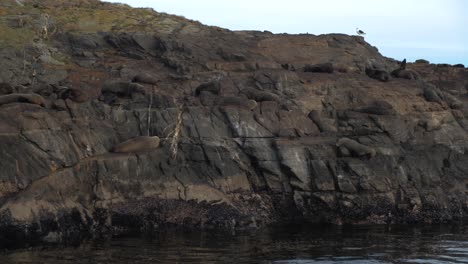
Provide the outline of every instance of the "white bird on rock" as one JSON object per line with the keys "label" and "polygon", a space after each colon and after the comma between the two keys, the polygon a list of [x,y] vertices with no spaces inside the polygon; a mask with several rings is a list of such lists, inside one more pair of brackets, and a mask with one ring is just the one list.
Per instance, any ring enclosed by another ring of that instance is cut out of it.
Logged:
{"label": "white bird on rock", "polygon": [[356,28],[356,33],[361,36],[362,35],[366,35],[366,33],[358,28]]}

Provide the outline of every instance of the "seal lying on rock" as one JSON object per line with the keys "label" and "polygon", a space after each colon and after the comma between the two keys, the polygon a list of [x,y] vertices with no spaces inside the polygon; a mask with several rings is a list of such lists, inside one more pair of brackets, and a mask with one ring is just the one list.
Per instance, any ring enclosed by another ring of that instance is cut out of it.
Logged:
{"label": "seal lying on rock", "polygon": [[334,71],[333,64],[331,63],[323,63],[321,64],[316,64],[312,65],[308,64],[304,66],[303,71],[306,72],[310,72],[329,73],[333,73]]}
{"label": "seal lying on rock", "polygon": [[197,96],[201,95],[199,94],[204,91],[213,93],[214,94],[218,95],[220,91],[220,86],[219,82],[212,81],[210,82],[203,83],[198,86],[195,91],[195,95]]}
{"label": "seal lying on rock", "polygon": [[135,83],[126,82],[120,81],[111,81],[105,83],[102,88],[101,93],[111,93],[115,94],[119,96],[129,96],[133,94],[134,93],[140,93],[145,94],[145,90],[143,86],[139,84]]}
{"label": "seal lying on rock", "polygon": [[440,103],[442,100],[439,94],[439,92],[437,88],[435,86],[431,85],[426,85],[423,89],[423,95],[426,100],[430,102],[435,102]]}
{"label": "seal lying on rock", "polygon": [[368,77],[379,80],[383,82],[388,82],[390,79],[390,75],[387,71],[383,70],[374,69],[369,67],[366,67],[365,72]]}
{"label": "seal lying on rock", "polygon": [[362,156],[368,155],[372,158],[373,157],[375,157],[376,153],[375,149],[362,144],[354,140],[347,138],[341,138],[337,141],[336,145],[339,149],[342,154],[346,156],[350,155],[359,157]]}
{"label": "seal lying on rock", "polygon": [[401,78],[411,80],[417,80],[419,79],[419,75],[415,72],[411,70],[406,70],[399,69],[392,71],[391,75],[396,78]]}
{"label": "seal lying on rock", "polygon": [[112,150],[112,152],[118,153],[122,153],[143,152],[150,151],[159,147],[160,143],[160,138],[157,136],[139,136],[141,137],[137,137],[130,139],[129,139],[115,146]]}
{"label": "seal lying on rock", "polygon": [[66,100],[64,99],[69,99],[77,103],[83,103],[89,100],[89,96],[83,91],[79,89],[73,88],[66,88],[68,89],[64,89],[60,94],[60,98]]}
{"label": "seal lying on rock", "polygon": [[381,100],[376,100],[372,102],[369,105],[364,107],[357,110],[357,112],[379,115],[394,115],[397,113],[396,112],[391,104],[385,101]]}
{"label": "seal lying on rock", "polygon": [[144,73],[136,75],[132,78],[132,82],[140,83],[149,84],[155,85],[158,84],[159,80],[152,76],[148,74]]}
{"label": "seal lying on rock", "polygon": [[316,110],[312,110],[308,115],[308,116],[318,127],[321,132],[337,132],[337,129],[334,123],[335,123],[335,120],[328,118],[322,117],[320,113]]}
{"label": "seal lying on rock", "polygon": [[0,105],[11,103],[17,103],[15,102],[22,103],[27,103],[34,104],[42,106],[45,106],[46,102],[44,98],[41,96],[37,94],[28,94],[12,93],[14,94],[2,95],[0,97]]}
{"label": "seal lying on rock", "polygon": [[401,61],[400,68],[393,71],[391,73],[392,76],[398,78],[402,78],[411,80],[415,80],[419,79],[419,76],[415,71],[409,70],[406,69],[406,59],[405,58],[402,62]]}
{"label": "seal lying on rock", "polygon": [[0,95],[2,95],[14,93],[14,88],[11,84],[7,83],[0,83]]}
{"label": "seal lying on rock", "polygon": [[444,92],[443,95],[443,97],[450,107],[450,108],[455,109],[462,109],[464,106],[463,102],[458,99],[454,96],[448,93]]}
{"label": "seal lying on rock", "polygon": [[234,97],[228,96],[230,97],[221,97],[216,100],[216,104],[219,106],[234,106],[242,108],[245,108],[249,110],[253,110],[257,105],[256,101],[254,100],[249,100],[242,98],[238,97]]}
{"label": "seal lying on rock", "polygon": [[277,95],[269,92],[263,91],[258,90],[253,88],[246,88],[242,90],[241,93],[246,95],[247,97],[248,98],[256,101],[257,102],[270,101],[274,101],[278,102],[280,101],[280,97]]}

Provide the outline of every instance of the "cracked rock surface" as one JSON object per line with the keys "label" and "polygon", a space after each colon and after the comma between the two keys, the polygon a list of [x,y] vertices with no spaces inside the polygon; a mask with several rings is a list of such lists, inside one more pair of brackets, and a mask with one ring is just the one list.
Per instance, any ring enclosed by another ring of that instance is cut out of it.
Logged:
{"label": "cracked rock surface", "polygon": [[[390,78],[386,83],[365,75],[367,66],[389,73],[399,68],[399,62],[383,56],[361,37],[337,34],[321,35],[275,35],[268,32],[244,31],[234,32],[146,9],[133,9],[127,6],[83,0],[74,1],[1,1],[0,67],[0,238],[46,237],[52,231],[67,237],[89,232],[110,232],[131,228],[150,230],[172,225],[193,228],[253,228],[271,224],[298,221],[334,223],[431,223],[466,221],[468,212],[468,68],[411,62],[405,66],[418,78]],[[159,136],[158,147],[143,151],[114,153],[112,148],[126,140],[148,136]],[[174,132],[178,132],[175,146],[178,154],[174,157]]]}

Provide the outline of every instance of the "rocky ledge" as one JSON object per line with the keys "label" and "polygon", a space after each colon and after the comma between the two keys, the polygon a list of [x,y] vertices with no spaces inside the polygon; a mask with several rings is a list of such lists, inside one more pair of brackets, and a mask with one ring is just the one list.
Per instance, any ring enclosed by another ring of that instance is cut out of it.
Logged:
{"label": "rocky ledge", "polygon": [[468,70],[462,65],[435,65],[422,60],[415,63],[407,63],[384,57],[361,37],[338,34],[320,35],[291,35],[249,31],[234,32],[151,10],[93,1],[7,1],[0,4],[0,239],[43,238],[47,240],[87,233],[99,234],[131,229],[150,230],[171,226],[194,228],[254,228],[272,224],[297,221],[316,223],[351,224],[437,223],[467,220],[468,214]]}

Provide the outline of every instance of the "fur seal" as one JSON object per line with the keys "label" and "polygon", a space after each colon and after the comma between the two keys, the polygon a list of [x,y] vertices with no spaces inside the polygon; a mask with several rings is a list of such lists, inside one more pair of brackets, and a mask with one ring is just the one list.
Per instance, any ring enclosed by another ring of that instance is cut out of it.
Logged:
{"label": "fur seal", "polygon": [[281,67],[286,70],[292,71],[296,71],[296,67],[295,69],[294,65],[287,63],[283,64],[281,64]]}
{"label": "fur seal", "polygon": [[423,119],[418,122],[418,125],[422,127],[427,131],[429,132],[433,131],[438,130],[442,127],[442,123],[443,124],[441,120],[432,119],[426,118],[428,119]]}
{"label": "fur seal", "polygon": [[336,121],[330,118],[326,118],[322,117],[320,113],[316,110],[312,110],[308,115],[308,116],[317,126],[321,132],[337,132],[337,129],[334,123]]}
{"label": "fur seal", "polygon": [[83,103],[89,100],[89,96],[83,91],[75,88],[68,88],[61,92],[60,97],[62,99],[69,99],[77,103]]}
{"label": "fur seal", "polygon": [[336,145],[340,150],[342,155],[346,155],[346,156],[350,155],[359,156],[357,157],[368,155],[372,158],[376,156],[376,151],[375,149],[362,144],[354,140],[347,138],[341,138],[337,141]]}
{"label": "fur seal", "polygon": [[142,73],[137,75],[132,78],[132,82],[148,84],[155,85],[159,83],[159,80],[150,75],[146,73]]}
{"label": "fur seal", "polygon": [[222,97],[218,98],[217,103],[217,105],[222,106],[234,106],[242,108],[245,108],[249,110],[253,110],[257,105],[257,102],[254,100],[248,100],[243,98],[237,97],[229,96],[227,97]]}
{"label": "fur seal", "polygon": [[447,103],[449,104],[450,108],[455,109],[463,109],[464,107],[464,106],[463,102],[459,100],[459,99],[452,95],[446,92],[444,92],[443,95],[444,98]]}
{"label": "fur seal", "polygon": [[125,141],[116,145],[112,150],[112,152],[117,153],[124,153],[141,152],[145,152],[150,151],[159,147],[160,143],[160,138],[156,136],[140,136],[138,137],[132,138]]}
{"label": "fur seal", "polygon": [[304,66],[303,71],[306,72],[310,72],[329,73],[333,73],[334,71],[333,64],[331,63],[323,63],[321,64],[316,64],[312,65],[308,64]]}
{"label": "fur seal", "polygon": [[204,106],[211,106],[214,104],[217,97],[216,95],[211,93],[207,91],[202,91],[199,96],[200,103]]}
{"label": "fur seal", "polygon": [[7,83],[0,83],[0,95],[4,95],[14,93],[15,89],[14,88],[11,84]]}
{"label": "fur seal", "polygon": [[359,112],[377,115],[394,115],[397,113],[396,112],[391,104],[385,101],[381,100],[376,100],[372,102],[369,105],[364,107],[357,110],[357,112]]}
{"label": "fur seal", "polygon": [[370,77],[371,78],[379,80],[383,82],[388,82],[390,79],[390,75],[387,71],[383,70],[379,70],[367,67],[365,70],[366,75]]}
{"label": "fur seal", "polygon": [[404,59],[401,63],[399,68],[391,72],[392,77],[407,79],[411,80],[415,80],[419,79],[419,76],[415,71],[409,70],[406,69],[406,59]]}
{"label": "fur seal", "polygon": [[124,97],[132,95],[134,93],[139,93],[146,94],[143,86],[139,84],[135,83],[126,82],[120,81],[109,81],[111,82],[106,82],[103,86],[101,90],[101,93],[112,93]]}
{"label": "fur seal", "polygon": [[28,94],[12,93],[14,94],[2,95],[0,97],[0,105],[19,102],[20,103],[26,103],[39,105],[44,107],[46,103],[45,99],[41,96],[37,94]]}
{"label": "fur seal", "polygon": [[391,75],[396,78],[401,78],[411,80],[418,80],[419,78],[419,76],[415,71],[403,69],[398,69],[393,71],[392,71]]}
{"label": "fur seal", "polygon": [[247,97],[248,98],[256,101],[257,102],[270,101],[274,101],[278,102],[280,101],[280,97],[277,95],[269,92],[263,91],[258,90],[253,88],[246,88],[242,90],[241,89],[241,93],[246,95]]}
{"label": "fur seal", "polygon": [[196,96],[199,96],[202,91],[206,91],[218,95],[220,91],[220,87],[221,89],[219,82],[213,81],[209,82],[203,83],[196,88],[195,93]]}
{"label": "fur seal", "polygon": [[438,92],[438,89],[435,87],[431,86],[427,85],[429,86],[424,87],[423,91],[423,95],[426,100],[430,102],[434,102],[441,103],[442,101],[442,100]]}
{"label": "fur seal", "polygon": [[55,86],[48,84],[42,84],[37,87],[33,89],[32,88],[32,92],[38,94],[42,96],[46,96],[46,97],[50,96],[54,94],[56,90]]}

